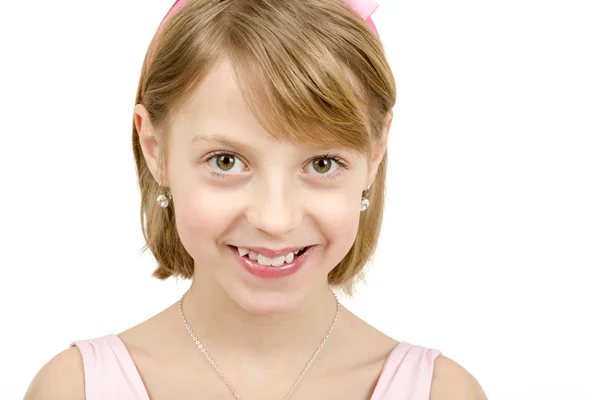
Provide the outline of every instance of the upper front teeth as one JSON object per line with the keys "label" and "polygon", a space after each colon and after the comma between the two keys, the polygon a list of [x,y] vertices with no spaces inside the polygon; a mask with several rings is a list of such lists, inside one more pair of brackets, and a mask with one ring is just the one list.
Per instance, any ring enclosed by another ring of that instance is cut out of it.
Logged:
{"label": "upper front teeth", "polygon": [[281,266],[284,262],[289,263],[293,261],[295,254],[296,254],[303,249],[300,249],[295,252],[290,252],[285,256],[281,256],[273,258],[267,257],[244,248],[238,247],[238,252],[241,257],[247,255],[251,260],[258,261],[259,265],[272,266]]}

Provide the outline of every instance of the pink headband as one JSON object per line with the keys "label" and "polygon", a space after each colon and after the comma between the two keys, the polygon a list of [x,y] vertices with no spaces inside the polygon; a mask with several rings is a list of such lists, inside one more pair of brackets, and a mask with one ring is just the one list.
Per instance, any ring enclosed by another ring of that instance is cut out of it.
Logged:
{"label": "pink headband", "polygon": [[[367,23],[379,38],[379,35],[371,16],[378,7],[379,5],[376,0],[345,0],[345,2],[351,6]],[[156,44],[156,39],[161,35],[168,20],[182,7],[190,1],[188,0],[179,0],[171,9],[162,21],[154,40]],[[150,58],[152,59],[154,55],[154,47]]]}

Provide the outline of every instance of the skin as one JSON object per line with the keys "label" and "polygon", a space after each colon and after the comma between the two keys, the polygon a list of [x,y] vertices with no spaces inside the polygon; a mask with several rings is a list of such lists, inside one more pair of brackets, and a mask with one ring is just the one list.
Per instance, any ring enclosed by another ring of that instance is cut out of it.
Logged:
{"label": "skin", "polygon": [[[155,179],[171,190],[179,234],[183,244],[195,261],[195,272],[190,290],[184,301],[184,312],[191,327],[243,398],[283,398],[323,338],[335,313],[336,302],[327,284],[327,275],[351,248],[358,228],[361,193],[372,183],[386,149],[392,114],[388,118],[382,141],[375,144],[369,158],[345,149],[310,150],[269,137],[249,111],[235,82],[230,64],[225,60],[217,65],[177,115],[173,126],[168,166],[164,172],[160,168],[161,152],[144,106],[135,106],[135,120],[145,158]],[[144,322],[119,334],[131,354],[152,399],[190,399],[202,392],[208,398],[227,398],[229,391],[193,342],[183,325],[177,303]],[[342,307],[335,330],[293,397],[299,399],[369,399],[388,354],[398,343]],[[308,262],[295,275],[275,280],[265,280],[251,276],[236,263],[228,246],[277,248],[317,245]],[[72,348],[57,355],[37,373],[25,399],[84,399],[83,367],[78,349]],[[460,366],[445,356],[436,358],[431,399],[486,399],[476,380]],[[331,161],[330,169],[312,163],[325,153],[338,154],[347,168]],[[192,140],[196,136],[218,135],[238,144],[224,144],[211,139]],[[235,159],[212,158],[208,163],[205,156],[222,149]]]}
{"label": "skin", "polygon": [[[189,305],[186,315],[192,326],[202,326],[202,337],[218,337],[241,357],[256,359],[251,368],[261,370],[269,365],[284,367],[290,363],[286,355],[309,341],[319,343],[335,312],[335,301],[327,285],[327,275],[351,248],[358,229],[361,194],[373,180],[380,161],[385,151],[386,141],[378,145],[372,161],[343,149],[306,150],[287,142],[278,142],[268,136],[250,113],[234,80],[230,65],[224,61],[216,67],[205,83],[181,110],[173,127],[172,150],[167,179],[160,178],[158,162],[160,150],[149,129],[144,132],[144,120],[141,125],[144,154],[155,177],[171,188],[179,234],[184,246],[195,261],[195,275],[187,300]],[[277,280],[265,280],[251,276],[234,262],[229,245],[275,249],[316,245],[309,262],[296,274]],[[326,173],[318,172],[312,162],[316,155],[328,153],[339,153],[348,169],[333,164]],[[239,156],[228,172],[219,167],[218,158],[206,163],[204,157],[221,148]],[[202,140],[190,145],[195,134],[204,135],[215,134],[243,144],[238,146],[224,145],[213,140]],[[223,179],[212,176],[214,171],[227,174]],[[142,117],[146,113],[139,105],[137,109]],[[199,323],[210,319],[210,324]]]}

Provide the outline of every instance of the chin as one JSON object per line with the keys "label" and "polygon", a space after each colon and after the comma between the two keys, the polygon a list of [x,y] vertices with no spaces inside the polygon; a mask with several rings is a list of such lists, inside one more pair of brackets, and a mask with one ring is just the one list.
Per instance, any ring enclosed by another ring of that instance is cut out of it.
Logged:
{"label": "chin", "polygon": [[302,298],[302,290],[275,291],[266,289],[259,290],[252,288],[245,287],[240,289],[232,288],[234,293],[230,293],[230,298],[249,314],[258,316],[284,314],[288,313],[297,308]]}

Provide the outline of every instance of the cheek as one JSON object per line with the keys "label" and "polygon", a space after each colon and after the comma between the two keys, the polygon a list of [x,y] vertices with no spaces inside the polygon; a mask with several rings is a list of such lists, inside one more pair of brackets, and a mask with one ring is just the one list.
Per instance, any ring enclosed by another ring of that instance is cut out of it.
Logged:
{"label": "cheek", "polygon": [[227,200],[227,196],[219,195],[204,188],[202,189],[189,189],[184,192],[178,193],[177,200],[175,204],[175,210],[177,229],[182,243],[190,255],[195,259],[199,258],[203,254],[210,254],[214,252],[217,241],[228,227],[233,217],[231,214],[234,208]]}
{"label": "cheek", "polygon": [[327,243],[328,260],[327,264],[332,268],[339,263],[348,252],[354,243],[358,230],[360,214],[357,206],[353,201],[355,196],[349,195],[333,204],[328,204],[319,214],[318,222],[322,231],[326,237]]}

